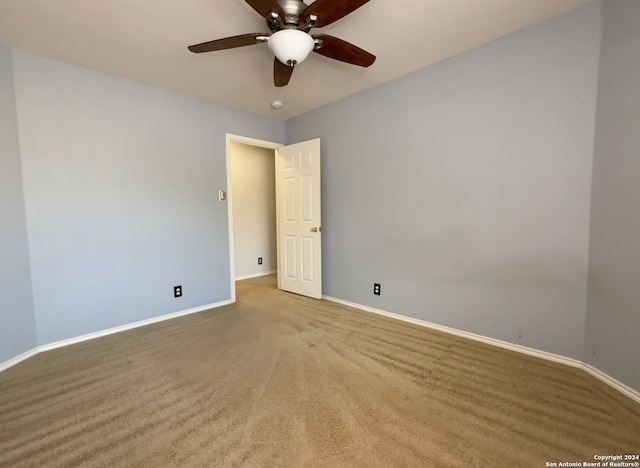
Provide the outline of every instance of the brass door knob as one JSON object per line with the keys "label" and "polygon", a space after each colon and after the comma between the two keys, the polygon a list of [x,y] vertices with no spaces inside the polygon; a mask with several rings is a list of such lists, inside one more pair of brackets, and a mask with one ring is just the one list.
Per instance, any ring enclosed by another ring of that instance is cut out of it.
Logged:
{"label": "brass door knob", "polygon": [[312,229],[311,227],[311,232],[320,232],[321,230],[321,228],[317,227],[313,227]]}

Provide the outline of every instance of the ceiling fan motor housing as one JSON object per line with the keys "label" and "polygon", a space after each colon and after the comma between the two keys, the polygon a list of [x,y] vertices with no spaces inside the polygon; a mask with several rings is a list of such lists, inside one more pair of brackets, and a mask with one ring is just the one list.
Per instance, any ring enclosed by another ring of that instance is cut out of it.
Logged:
{"label": "ceiling fan motor housing", "polygon": [[[300,17],[306,8],[307,6],[302,0],[277,0],[277,4],[281,7],[285,14],[285,18],[280,18],[279,22],[275,22],[267,20],[268,27],[274,32],[284,28],[300,28]],[[310,27],[306,27],[302,29],[308,31]]]}

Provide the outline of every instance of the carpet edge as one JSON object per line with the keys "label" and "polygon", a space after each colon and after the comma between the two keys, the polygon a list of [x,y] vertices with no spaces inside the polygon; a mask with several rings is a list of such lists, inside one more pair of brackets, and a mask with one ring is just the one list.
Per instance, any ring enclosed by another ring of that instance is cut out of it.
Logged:
{"label": "carpet edge", "polygon": [[0,372],[1,372],[15,365],[36,355],[39,351],[37,347],[29,350],[6,361],[0,363]]}
{"label": "carpet edge", "polygon": [[256,273],[247,275],[239,276],[235,278],[235,281],[240,281],[259,277],[264,276],[266,276],[277,273],[277,270],[271,270],[269,271]]}
{"label": "carpet edge", "polygon": [[628,386],[602,371],[591,365],[579,360],[548,352],[473,333],[394,313],[325,295],[323,295],[323,299],[371,313],[410,323],[465,338],[539,358],[580,369],[588,373],[636,402],[640,403],[640,392]]}
{"label": "carpet edge", "polygon": [[235,302],[229,299],[188,309],[122,325],[115,327],[47,344],[38,346],[4,362],[0,362],[0,372],[4,371],[11,367],[40,353],[94,339],[125,331],[180,317],[197,313],[231,304]]}

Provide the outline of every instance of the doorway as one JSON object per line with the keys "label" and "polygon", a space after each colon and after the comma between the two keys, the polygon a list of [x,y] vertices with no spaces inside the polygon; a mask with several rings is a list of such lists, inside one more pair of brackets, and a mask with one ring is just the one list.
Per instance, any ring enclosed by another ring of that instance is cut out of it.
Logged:
{"label": "doorway", "polygon": [[277,257],[275,151],[281,144],[227,134],[227,192],[229,228],[231,300],[235,302],[235,281],[273,274],[277,272]]}
{"label": "doorway", "polygon": [[234,264],[236,281],[277,273],[275,165],[275,150],[235,142],[231,142],[231,179],[233,190],[233,212]]}
{"label": "doorway", "polygon": [[235,282],[240,279],[246,279],[277,273],[278,289],[319,299],[322,297],[321,219],[320,160],[320,139],[315,139],[286,146],[276,143],[227,134],[226,153],[228,204],[230,283],[230,299],[236,301]]}

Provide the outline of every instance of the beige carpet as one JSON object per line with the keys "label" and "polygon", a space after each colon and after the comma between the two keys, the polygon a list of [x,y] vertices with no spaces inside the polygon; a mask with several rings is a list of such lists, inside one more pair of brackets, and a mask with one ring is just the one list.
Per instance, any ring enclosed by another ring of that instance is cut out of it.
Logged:
{"label": "beige carpet", "polygon": [[640,406],[584,372],[323,301],[311,300],[278,291],[272,277],[238,283],[238,304],[43,353],[0,373],[0,467],[147,466],[245,466],[338,467],[519,466],[544,467],[546,462],[593,461],[594,454],[640,454]]}

